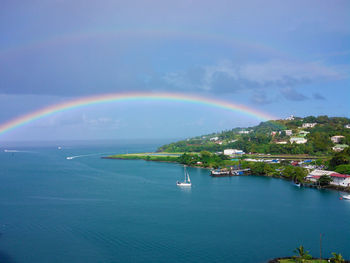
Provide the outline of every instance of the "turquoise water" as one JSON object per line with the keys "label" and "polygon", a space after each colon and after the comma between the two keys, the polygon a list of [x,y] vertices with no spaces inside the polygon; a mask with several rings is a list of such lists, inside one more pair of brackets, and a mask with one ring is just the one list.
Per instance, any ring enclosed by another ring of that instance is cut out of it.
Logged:
{"label": "turquoise water", "polygon": [[[157,145],[139,145],[93,146],[64,146],[61,151],[54,147],[21,147],[6,148],[27,151],[23,152],[0,152],[0,262],[201,262],[265,262],[272,257],[292,255],[294,248],[302,244],[315,256],[319,255],[319,234],[323,233],[323,255],[329,256],[332,251],[341,252],[346,258],[350,258],[350,202],[339,200],[337,192],[298,188],[283,180],[261,177],[210,178],[208,170],[189,168],[193,189],[180,189],[174,184],[183,178],[183,168],[176,164],[149,162],[138,160],[112,160],[102,159],[95,153],[122,153],[154,150]],[[86,155],[69,160],[65,157]]]}

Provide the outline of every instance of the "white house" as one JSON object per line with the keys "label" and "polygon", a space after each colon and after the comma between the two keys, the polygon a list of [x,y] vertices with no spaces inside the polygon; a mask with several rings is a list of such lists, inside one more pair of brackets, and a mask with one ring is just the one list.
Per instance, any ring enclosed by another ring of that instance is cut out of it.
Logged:
{"label": "white house", "polygon": [[347,124],[343,127],[350,129],[350,124]]}
{"label": "white house", "polygon": [[330,176],[330,175],[335,173],[334,171],[320,170],[317,169],[312,171],[306,176],[306,179],[311,180],[309,181],[315,182],[322,176],[326,175]]}
{"label": "white house", "polygon": [[332,136],[331,139],[332,142],[334,143],[338,143],[342,140],[340,139],[346,138],[344,136],[340,135],[335,135],[337,136]]}
{"label": "white house", "polygon": [[343,151],[345,148],[350,147],[348,145],[344,144],[339,144],[335,145],[333,148],[332,146],[333,151],[338,152]]}
{"label": "white house", "polygon": [[276,144],[287,144],[289,142],[285,141],[277,141]]}
{"label": "white house", "polygon": [[242,130],[237,133],[242,134],[248,134],[251,132],[246,130]]}
{"label": "white house", "polygon": [[291,137],[290,139],[290,143],[303,144],[305,144],[307,141],[307,139],[299,137]]}
{"label": "white house", "polygon": [[225,149],[224,151],[224,155],[230,155],[228,156],[233,155],[241,155],[245,153],[241,150],[235,149]]}
{"label": "white house", "polygon": [[331,184],[336,185],[343,186],[347,187],[350,186],[350,175],[345,175],[337,173],[330,174],[332,180]]}
{"label": "white house", "polygon": [[295,119],[293,115],[291,115],[284,120],[294,120]]}
{"label": "white house", "polygon": [[218,137],[214,137],[210,138],[210,141],[216,141],[220,138]]}
{"label": "white house", "polygon": [[287,136],[291,136],[293,134],[292,131],[293,130],[285,130],[285,132]]}
{"label": "white house", "polygon": [[302,126],[304,128],[312,128],[318,124],[316,123],[303,123]]}

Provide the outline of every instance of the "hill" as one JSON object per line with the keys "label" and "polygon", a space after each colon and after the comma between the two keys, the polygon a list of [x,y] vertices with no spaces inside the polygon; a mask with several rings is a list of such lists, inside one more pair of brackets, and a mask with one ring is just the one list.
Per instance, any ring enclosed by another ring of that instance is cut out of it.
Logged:
{"label": "hill", "polygon": [[292,116],[286,119],[274,120],[263,122],[256,126],[244,128],[238,128],[195,137],[161,146],[157,151],[168,152],[199,152],[204,150],[211,152],[221,152],[225,149],[239,149],[247,153],[282,154],[299,154],[328,155],[337,151],[341,151],[350,144],[350,119],[345,117],[311,116],[303,118]]}

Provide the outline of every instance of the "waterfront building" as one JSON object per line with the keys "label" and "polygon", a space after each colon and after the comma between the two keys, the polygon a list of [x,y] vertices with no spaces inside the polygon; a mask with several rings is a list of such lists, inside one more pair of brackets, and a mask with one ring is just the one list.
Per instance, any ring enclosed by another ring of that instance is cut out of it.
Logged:
{"label": "waterfront building", "polygon": [[350,175],[347,175],[336,173],[329,174],[331,175],[332,180],[331,184],[334,185],[342,186],[346,187],[350,186]]}
{"label": "waterfront building", "polygon": [[229,155],[227,156],[236,155],[241,155],[245,153],[241,150],[235,149],[225,149],[224,151],[224,155]]}

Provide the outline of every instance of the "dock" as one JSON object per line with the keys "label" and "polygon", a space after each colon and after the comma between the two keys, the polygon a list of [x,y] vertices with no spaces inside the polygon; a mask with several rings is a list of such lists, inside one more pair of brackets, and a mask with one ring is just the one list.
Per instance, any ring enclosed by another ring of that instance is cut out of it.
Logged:
{"label": "dock", "polygon": [[210,176],[215,177],[221,177],[234,176],[249,175],[251,170],[249,169],[251,168],[243,169],[224,169],[226,168],[222,169],[211,170],[211,172]]}

